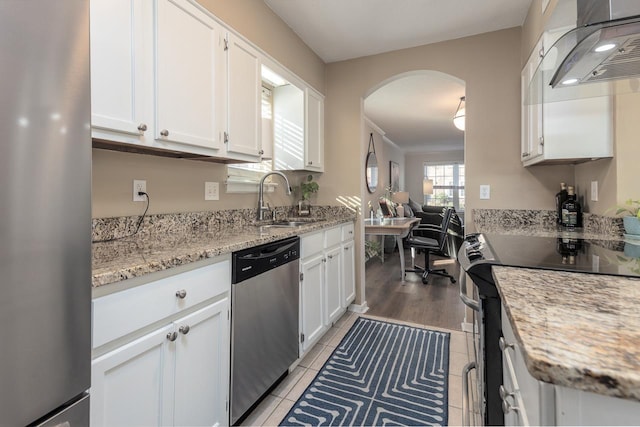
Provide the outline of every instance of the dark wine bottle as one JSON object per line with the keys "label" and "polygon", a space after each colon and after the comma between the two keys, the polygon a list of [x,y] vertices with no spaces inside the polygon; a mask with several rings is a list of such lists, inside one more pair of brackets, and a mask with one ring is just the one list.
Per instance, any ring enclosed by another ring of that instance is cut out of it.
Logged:
{"label": "dark wine bottle", "polygon": [[576,197],[573,186],[568,186],[567,193],[567,199],[562,205],[562,226],[569,228],[577,228],[582,227],[582,208],[580,204],[576,199]]}
{"label": "dark wine bottle", "polygon": [[567,187],[566,185],[563,181],[561,184],[561,191],[557,193],[555,197],[557,217],[557,222],[558,224],[562,224],[562,207],[563,203],[567,200]]}

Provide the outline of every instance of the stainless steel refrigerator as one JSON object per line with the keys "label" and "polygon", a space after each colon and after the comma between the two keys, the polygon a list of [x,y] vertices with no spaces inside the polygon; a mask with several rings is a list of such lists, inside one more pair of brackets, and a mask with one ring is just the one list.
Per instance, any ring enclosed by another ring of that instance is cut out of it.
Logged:
{"label": "stainless steel refrigerator", "polygon": [[0,0],[0,426],[21,426],[30,424],[88,426],[91,349],[90,299],[91,295],[91,164],[89,58],[89,0]]}

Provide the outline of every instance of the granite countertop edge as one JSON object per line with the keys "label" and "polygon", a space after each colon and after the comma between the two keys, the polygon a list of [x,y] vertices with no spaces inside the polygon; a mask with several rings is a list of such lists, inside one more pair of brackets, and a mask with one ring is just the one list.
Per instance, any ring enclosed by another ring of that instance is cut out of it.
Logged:
{"label": "granite countertop edge", "polygon": [[[530,374],[540,381],[607,396],[640,401],[640,376],[638,359],[627,355],[624,359],[629,361],[628,367],[606,363],[618,359],[619,355],[610,352],[610,348],[593,343],[592,359],[584,358],[584,354],[578,354],[575,348],[576,344],[568,340],[562,342],[562,336],[545,335],[543,331],[549,325],[540,323],[548,320],[531,316],[531,312],[525,314],[521,305],[524,301],[515,301],[514,295],[507,290],[515,274],[518,279],[517,287],[522,287],[523,281],[539,281],[554,276],[563,281],[572,278],[577,282],[582,277],[586,276],[594,280],[622,281],[637,280],[615,276],[597,275],[589,275],[584,273],[551,271],[513,267],[494,266],[493,273],[504,308],[524,357],[525,363]],[[600,333],[608,333],[605,326],[601,326],[595,318],[591,323],[593,333],[601,328]],[[548,295],[544,295],[545,288],[536,287],[537,290],[543,289],[538,301],[554,301]],[[567,308],[567,316],[576,307]],[[557,302],[555,308],[563,309]],[[532,302],[527,300],[526,304],[530,306]],[[581,322],[588,322],[588,319],[581,319]],[[619,348],[615,353],[623,352]],[[634,358],[636,366],[632,366]]]}
{"label": "granite countertop edge", "polygon": [[[329,219],[319,220],[297,227],[270,228],[263,233],[258,232],[260,226],[250,225],[239,229],[234,233],[229,234],[233,238],[217,242],[214,232],[210,241],[200,243],[183,251],[177,249],[164,252],[158,249],[165,249],[171,246],[171,240],[179,239],[183,236],[178,234],[155,235],[152,239],[148,237],[137,239],[123,239],[119,244],[143,245],[151,248],[151,252],[155,251],[160,252],[159,257],[140,253],[140,259],[133,259],[125,254],[115,259],[111,259],[108,265],[103,265],[97,250],[113,243],[93,243],[92,278],[92,289],[130,279],[227,254],[236,251],[298,235],[320,230],[349,222],[355,222],[355,217],[341,217]],[[154,240],[150,245],[148,240]]]}

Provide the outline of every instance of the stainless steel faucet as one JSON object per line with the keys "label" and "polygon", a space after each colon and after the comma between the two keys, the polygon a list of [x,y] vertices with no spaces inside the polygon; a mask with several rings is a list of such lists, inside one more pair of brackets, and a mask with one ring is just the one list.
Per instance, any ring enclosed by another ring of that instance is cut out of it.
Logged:
{"label": "stainless steel faucet", "polygon": [[277,175],[281,176],[284,180],[286,184],[287,188],[287,194],[290,195],[291,193],[291,188],[287,177],[281,172],[277,171],[273,171],[265,174],[261,179],[259,185],[258,215],[258,220],[261,221],[264,219],[264,212],[270,209],[269,207],[264,205],[264,182],[267,177],[271,175]]}

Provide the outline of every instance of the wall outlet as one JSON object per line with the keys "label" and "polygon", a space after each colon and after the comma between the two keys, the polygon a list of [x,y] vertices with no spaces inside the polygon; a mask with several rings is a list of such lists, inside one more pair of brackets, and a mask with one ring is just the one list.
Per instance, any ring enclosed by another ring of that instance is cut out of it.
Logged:
{"label": "wall outlet", "polygon": [[490,198],[490,185],[480,185],[480,199],[483,200],[489,200]]}
{"label": "wall outlet", "polygon": [[219,183],[217,182],[205,182],[205,200],[219,200]]}
{"label": "wall outlet", "polygon": [[591,201],[598,201],[598,182],[596,181],[592,181],[591,184]]}
{"label": "wall outlet", "polygon": [[136,202],[143,202],[147,200],[145,195],[138,195],[138,192],[145,192],[146,194],[146,180],[133,180],[133,201]]}

